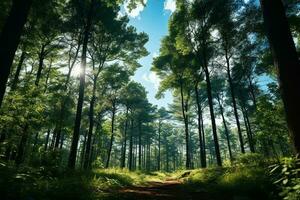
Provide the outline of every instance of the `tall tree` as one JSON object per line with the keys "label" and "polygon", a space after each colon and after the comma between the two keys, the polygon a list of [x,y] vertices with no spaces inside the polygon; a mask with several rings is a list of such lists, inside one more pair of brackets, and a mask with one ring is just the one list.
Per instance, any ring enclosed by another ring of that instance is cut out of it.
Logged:
{"label": "tall tree", "polygon": [[1,107],[3,99],[5,92],[7,82],[13,61],[17,48],[19,44],[23,28],[27,20],[32,3],[32,0],[13,0],[11,9],[0,35],[0,65],[1,69],[0,78],[0,107]]}
{"label": "tall tree", "polygon": [[298,79],[297,73],[300,68],[300,63],[295,46],[291,33],[282,0],[267,1],[269,0],[260,0],[261,5],[264,19],[264,22],[269,41],[273,56],[274,61],[274,65],[277,67],[280,86],[285,109],[288,126],[292,139],[296,153],[300,153],[300,128],[299,124],[300,118],[299,114],[300,112],[300,94],[299,90],[300,86],[300,83]]}

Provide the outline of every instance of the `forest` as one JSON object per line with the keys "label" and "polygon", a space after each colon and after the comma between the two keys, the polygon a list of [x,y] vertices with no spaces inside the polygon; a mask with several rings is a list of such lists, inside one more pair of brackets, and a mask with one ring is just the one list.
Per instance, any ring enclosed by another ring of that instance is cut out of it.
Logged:
{"label": "forest", "polygon": [[[0,200],[38,200],[75,199],[90,200],[137,199],[232,200],[271,199],[300,200],[300,83],[299,79],[300,61],[300,2],[296,0],[106,0],[0,0]],[[151,58],[150,70],[160,82],[155,97],[163,101],[169,92],[173,99],[164,106],[154,103],[149,97],[148,87],[135,79],[138,70],[146,69],[141,60],[153,53],[146,47],[152,37],[134,26],[129,13],[139,8],[147,8],[151,2],[171,3],[175,6],[168,19],[167,32],[159,41],[159,52]]]}

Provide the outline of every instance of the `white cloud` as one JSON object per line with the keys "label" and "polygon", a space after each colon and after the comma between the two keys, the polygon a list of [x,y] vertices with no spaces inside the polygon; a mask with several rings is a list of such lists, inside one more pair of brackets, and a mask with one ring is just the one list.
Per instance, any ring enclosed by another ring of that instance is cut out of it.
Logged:
{"label": "white cloud", "polygon": [[143,74],[142,78],[146,81],[152,83],[154,85],[155,89],[158,89],[160,84],[160,80],[161,82],[160,78],[155,74],[157,73],[151,72],[148,74]]}
{"label": "white cloud", "polygon": [[[134,9],[130,11],[128,8],[128,2],[129,4],[128,0],[125,3],[124,8],[126,13],[131,17],[135,18],[139,16],[140,14],[144,9],[145,8],[143,4],[142,3],[138,3],[137,7]],[[145,5],[147,2],[147,0],[144,0]]]}
{"label": "white cloud", "polygon": [[165,0],[164,4],[164,8],[165,10],[169,10],[170,12],[174,12],[176,9],[176,0]]}

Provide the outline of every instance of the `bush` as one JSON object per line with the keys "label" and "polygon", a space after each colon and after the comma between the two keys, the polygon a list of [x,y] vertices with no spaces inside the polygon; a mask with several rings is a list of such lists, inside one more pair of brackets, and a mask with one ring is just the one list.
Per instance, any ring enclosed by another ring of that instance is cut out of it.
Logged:
{"label": "bush", "polygon": [[266,166],[266,162],[267,163],[263,155],[256,153],[247,153],[240,155],[235,162],[236,165],[243,166]]}
{"label": "bush", "polygon": [[291,157],[287,158],[282,158],[278,163],[271,166],[270,165],[271,170],[270,172],[274,180],[274,183],[281,189],[280,196],[287,200],[299,200],[300,198],[300,159],[295,157]]}

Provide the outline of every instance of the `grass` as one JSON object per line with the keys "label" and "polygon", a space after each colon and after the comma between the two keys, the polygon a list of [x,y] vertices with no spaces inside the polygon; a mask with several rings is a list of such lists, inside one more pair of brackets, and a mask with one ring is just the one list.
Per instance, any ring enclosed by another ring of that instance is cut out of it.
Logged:
{"label": "grass", "polygon": [[246,166],[234,166],[236,167],[219,168],[217,167],[204,169],[192,170],[188,176],[182,178],[184,182],[183,186],[191,192],[195,192],[208,194],[211,199],[232,200],[230,199],[239,200],[262,199],[268,199],[272,200],[279,199],[277,195],[278,193],[268,174],[267,170],[262,167]]}
{"label": "grass", "polygon": [[0,168],[0,187],[1,199],[7,199],[11,200],[16,199],[20,200],[23,199],[41,199],[45,200],[49,199],[76,199],[80,200],[82,199],[86,200],[91,199],[104,199],[108,194],[113,192],[120,188],[137,185],[146,185],[150,181],[163,181],[167,176],[166,174],[158,172],[148,173],[138,172],[133,172],[126,170],[111,168],[113,169],[98,169],[90,171],[75,171],[52,169],[23,167],[17,168],[12,165],[1,163]]}
{"label": "grass", "polygon": [[183,191],[203,195],[203,199],[241,200],[258,199],[270,199],[274,200],[278,199],[277,194],[278,192],[273,184],[265,167],[254,165],[238,165],[220,168],[216,167],[204,169],[188,170],[182,170],[171,173],[154,172],[148,173],[137,171],[133,172],[116,168],[108,169],[98,169],[90,171],[81,171],[57,170],[60,168],[37,168],[23,167],[17,168],[12,165],[0,164],[0,187],[1,199],[36,200],[40,199],[45,200],[49,200],[53,199],[57,200],[64,199],[88,200],[93,199],[111,199],[117,190],[123,187],[138,186],[146,186],[148,182],[159,181],[163,181],[171,179],[182,180]]}

